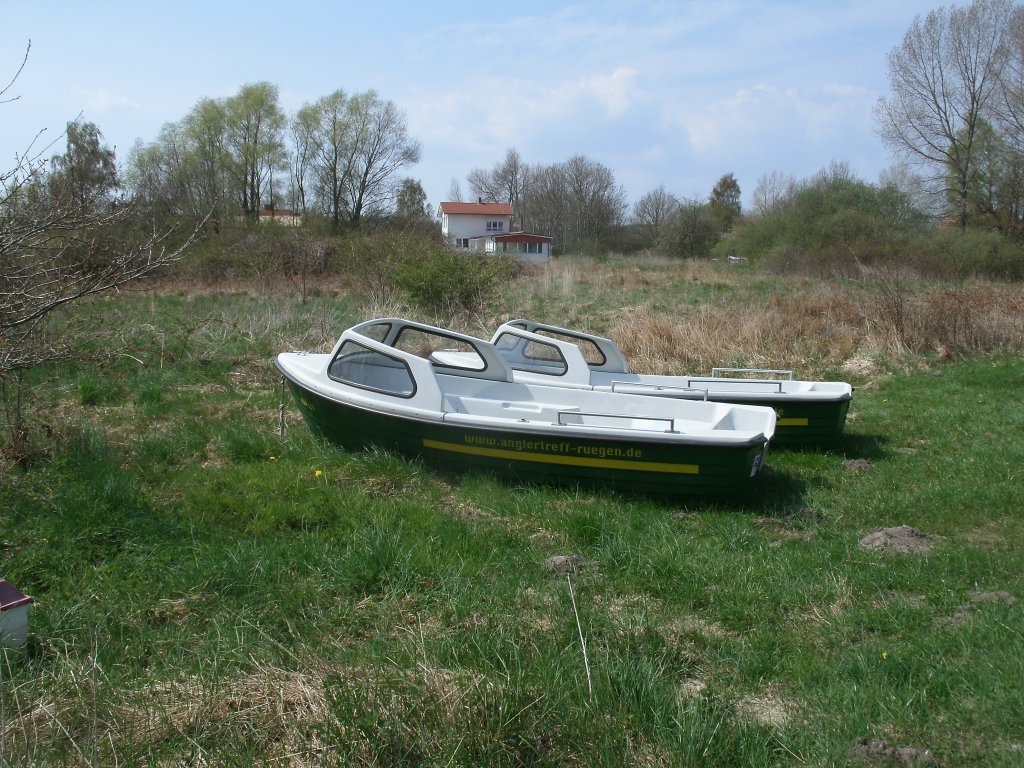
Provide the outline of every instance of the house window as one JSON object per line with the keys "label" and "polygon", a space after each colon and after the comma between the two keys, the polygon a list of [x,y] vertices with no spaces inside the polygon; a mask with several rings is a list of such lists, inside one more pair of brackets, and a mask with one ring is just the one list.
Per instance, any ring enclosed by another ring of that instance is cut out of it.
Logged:
{"label": "house window", "polygon": [[460,248],[469,249],[469,238],[457,238],[455,241],[455,247]]}
{"label": "house window", "polygon": [[503,232],[504,225],[504,221],[487,221],[486,226],[487,232]]}

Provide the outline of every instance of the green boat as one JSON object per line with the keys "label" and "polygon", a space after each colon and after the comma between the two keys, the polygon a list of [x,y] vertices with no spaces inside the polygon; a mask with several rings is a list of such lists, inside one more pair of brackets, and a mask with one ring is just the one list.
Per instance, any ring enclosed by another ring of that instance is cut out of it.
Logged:
{"label": "green boat", "polygon": [[[631,373],[625,358],[614,342],[607,338],[522,319],[503,324],[491,339],[513,371],[516,382],[678,399],[691,399],[771,407],[777,415],[773,444],[826,444],[836,441],[843,433],[853,390],[847,382],[821,382],[794,380],[791,370],[714,368],[710,376],[670,376]],[[558,342],[557,351],[539,341],[538,336]],[[578,347],[578,355],[563,344]]]}
{"label": "green boat", "polygon": [[290,352],[279,354],[275,361],[308,425],[345,450],[381,447],[453,472],[477,471],[525,482],[606,486],[625,491],[661,494],[736,494],[749,486],[762,467],[776,421],[774,410],[762,407],[689,400],[658,401],[645,396],[533,385],[515,381],[510,367],[490,342],[396,317],[359,324],[346,331],[329,354]]}

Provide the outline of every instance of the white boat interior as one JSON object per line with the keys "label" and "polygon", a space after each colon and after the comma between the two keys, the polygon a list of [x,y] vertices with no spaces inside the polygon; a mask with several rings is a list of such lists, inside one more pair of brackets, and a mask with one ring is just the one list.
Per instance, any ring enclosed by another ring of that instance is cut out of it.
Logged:
{"label": "white boat interior", "polygon": [[[520,377],[501,346],[466,335],[398,318],[386,318],[362,323],[346,331],[329,354],[286,352],[276,358],[281,372],[303,388],[337,402],[416,419],[542,435],[566,435],[712,444],[742,444],[773,437],[776,413],[765,407],[694,400],[656,400],[607,386],[600,391],[586,383],[571,388],[540,385]],[[538,345],[523,352],[546,356],[537,364],[559,366],[566,374],[591,375],[578,345],[510,327],[507,338]]]}

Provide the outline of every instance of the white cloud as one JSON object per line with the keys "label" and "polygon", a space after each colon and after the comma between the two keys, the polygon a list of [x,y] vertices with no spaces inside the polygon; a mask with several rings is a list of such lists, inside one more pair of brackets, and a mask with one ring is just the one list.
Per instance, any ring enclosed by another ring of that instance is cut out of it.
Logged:
{"label": "white cloud", "polygon": [[637,73],[635,69],[621,67],[616,69],[609,75],[598,74],[586,79],[582,84],[582,90],[583,94],[595,99],[602,105],[607,116],[613,118],[622,115],[642,93],[636,85]]}
{"label": "white cloud", "polygon": [[94,114],[105,114],[115,112],[121,112],[138,108],[139,104],[130,98],[113,93],[105,88],[95,89],[77,88],[74,92],[74,97],[81,105],[86,115]]}
{"label": "white cloud", "polygon": [[785,87],[763,83],[735,91],[731,95],[668,118],[683,127],[694,150],[700,154],[710,154],[785,133],[794,141],[821,142],[846,133],[853,123],[870,131],[870,126],[865,126],[865,115],[869,115],[873,96],[866,90],[857,86],[833,84],[809,88]]}

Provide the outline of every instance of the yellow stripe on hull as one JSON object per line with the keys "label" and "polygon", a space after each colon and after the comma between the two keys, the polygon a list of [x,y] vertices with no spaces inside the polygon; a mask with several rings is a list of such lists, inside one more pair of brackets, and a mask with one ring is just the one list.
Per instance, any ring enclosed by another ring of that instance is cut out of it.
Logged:
{"label": "yellow stripe on hull", "polygon": [[597,458],[579,457],[480,447],[440,441],[424,438],[423,447],[457,453],[506,459],[565,465],[649,472],[657,472],[699,475],[699,465]]}
{"label": "yellow stripe on hull", "polygon": [[809,418],[779,418],[776,422],[776,427],[786,427],[809,426]]}

